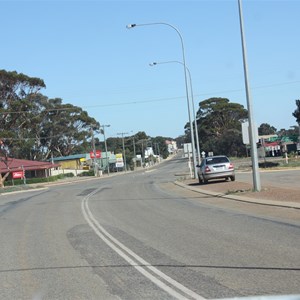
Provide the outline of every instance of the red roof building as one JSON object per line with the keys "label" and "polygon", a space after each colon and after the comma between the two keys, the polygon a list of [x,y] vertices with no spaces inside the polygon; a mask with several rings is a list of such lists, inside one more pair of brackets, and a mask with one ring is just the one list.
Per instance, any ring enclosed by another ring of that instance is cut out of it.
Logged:
{"label": "red roof building", "polygon": [[47,177],[51,175],[51,169],[56,168],[60,166],[59,164],[54,164],[50,162],[46,162],[34,161],[20,159],[0,157],[0,172],[3,176],[4,175],[8,172],[26,171],[25,172],[27,178],[36,177]]}

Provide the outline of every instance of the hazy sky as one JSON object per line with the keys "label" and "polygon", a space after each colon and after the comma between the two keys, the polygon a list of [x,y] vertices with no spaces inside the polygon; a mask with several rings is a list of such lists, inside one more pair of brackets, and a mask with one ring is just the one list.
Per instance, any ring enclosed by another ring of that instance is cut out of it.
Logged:
{"label": "hazy sky", "polygon": [[[149,67],[150,62],[182,61],[182,50],[179,36],[174,29],[165,25],[142,26],[127,30],[126,25],[130,23],[142,24],[160,22],[168,23],[176,27],[183,37],[186,57],[186,63],[191,73],[196,111],[200,101],[213,97],[224,97],[247,107],[245,92],[241,43],[237,0],[182,1],[0,1],[1,59],[0,69],[22,73],[43,79],[47,87],[41,92],[50,98],[62,98],[64,103],[69,103],[81,107],[102,124],[112,125],[106,131],[106,136],[114,136],[121,132],[135,133],[142,130],[152,137],[160,135],[174,138],[184,133],[184,126],[188,120],[188,114],[183,67],[176,62]],[[295,100],[300,98],[300,1],[257,1],[243,0],[244,23],[247,48],[250,85],[256,124],[267,123],[279,129],[297,125],[292,113],[296,109]]]}

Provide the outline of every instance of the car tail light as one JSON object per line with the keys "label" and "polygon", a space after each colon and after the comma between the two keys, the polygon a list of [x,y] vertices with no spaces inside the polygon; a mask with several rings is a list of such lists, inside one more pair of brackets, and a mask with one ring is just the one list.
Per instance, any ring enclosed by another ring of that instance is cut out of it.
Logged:
{"label": "car tail light", "polygon": [[207,166],[205,168],[205,173],[211,172],[210,168]]}
{"label": "car tail light", "polygon": [[234,169],[234,166],[231,162],[229,165],[229,169]]}

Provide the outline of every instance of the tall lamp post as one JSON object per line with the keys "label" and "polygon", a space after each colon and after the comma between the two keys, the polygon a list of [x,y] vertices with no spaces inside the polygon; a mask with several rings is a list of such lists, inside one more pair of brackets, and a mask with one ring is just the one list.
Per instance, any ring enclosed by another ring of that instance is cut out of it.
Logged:
{"label": "tall lamp post", "polygon": [[94,132],[93,128],[91,128],[92,142],[93,156],[94,156],[93,160],[94,168],[94,175],[98,177],[100,176],[99,171],[98,164],[96,158],[96,150],[95,145]]}
{"label": "tall lamp post", "polygon": [[110,127],[110,125],[102,125],[99,127],[103,129],[104,142],[105,146],[106,157],[106,161],[108,176],[109,174],[109,161],[107,147],[105,132],[105,127]]}
{"label": "tall lamp post", "polygon": [[252,103],[249,86],[248,79],[247,54],[246,56],[246,45],[244,35],[243,19],[242,10],[242,5],[241,0],[238,0],[239,11],[240,25],[241,37],[243,57],[244,69],[245,85],[247,101],[248,112],[249,130],[249,134],[251,149],[251,156],[253,172],[253,183],[255,191],[261,191],[261,186],[259,170],[256,143],[255,126],[253,118],[253,112]]}
{"label": "tall lamp post", "polygon": [[194,135],[193,128],[191,120],[190,106],[189,99],[188,91],[187,76],[186,66],[185,53],[183,38],[181,34],[178,29],[174,26],[168,23],[162,22],[155,22],[155,23],[135,24],[130,24],[126,26],[129,29],[139,26],[143,26],[162,25],[168,26],[170,27],[176,31],[180,39],[181,43],[183,61],[184,69],[185,87],[187,100],[188,114],[191,132],[192,155],[193,157],[193,166],[194,178],[196,178],[196,174],[197,172],[196,167],[195,148]]}
{"label": "tall lamp post", "polygon": [[122,137],[123,154],[124,160],[124,166],[125,172],[127,171],[126,160],[125,148],[124,141],[124,135],[129,133],[127,132],[120,132],[122,133],[117,133],[117,135],[121,135]]}
{"label": "tall lamp post", "polygon": [[[194,100],[192,83],[191,74],[189,68],[186,66],[185,66],[187,71],[189,75],[190,89],[191,93],[192,105],[194,121],[195,132],[196,138],[196,146],[198,159],[198,163],[200,166],[201,162],[200,149],[199,140],[197,123],[195,109]],[[160,64],[174,63],[178,63],[184,66],[184,65],[182,62],[178,61],[166,61],[162,62],[153,62],[148,65],[153,66]]]}
{"label": "tall lamp post", "polygon": [[[134,169],[136,169],[136,156],[135,141],[135,137],[136,136],[132,135],[133,145],[133,152],[134,160],[133,158],[134,165]],[[130,132],[133,133],[133,131]]]}

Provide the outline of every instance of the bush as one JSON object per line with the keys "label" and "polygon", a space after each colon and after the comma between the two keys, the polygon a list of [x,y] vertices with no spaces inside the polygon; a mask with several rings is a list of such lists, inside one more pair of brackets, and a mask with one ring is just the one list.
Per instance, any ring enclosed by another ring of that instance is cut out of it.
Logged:
{"label": "bush", "polygon": [[[65,174],[61,174],[53,176],[41,178],[26,178],[26,184],[31,184],[52,182],[56,181],[60,179],[63,179],[67,177],[74,177],[74,174],[72,173],[67,173]],[[24,184],[24,180],[22,179],[17,179],[13,180],[7,181],[5,183],[5,186],[22,185]]]}
{"label": "bush", "polygon": [[274,162],[266,161],[264,162],[260,162],[259,165],[260,168],[267,168],[278,167],[280,164],[278,162]]}
{"label": "bush", "polygon": [[90,171],[83,172],[78,175],[79,176],[81,177],[86,176],[94,176],[94,171],[92,170],[88,170]]}
{"label": "bush", "polygon": [[65,178],[66,177],[74,177],[75,176],[74,173],[70,172],[71,173],[67,173],[63,174]]}

